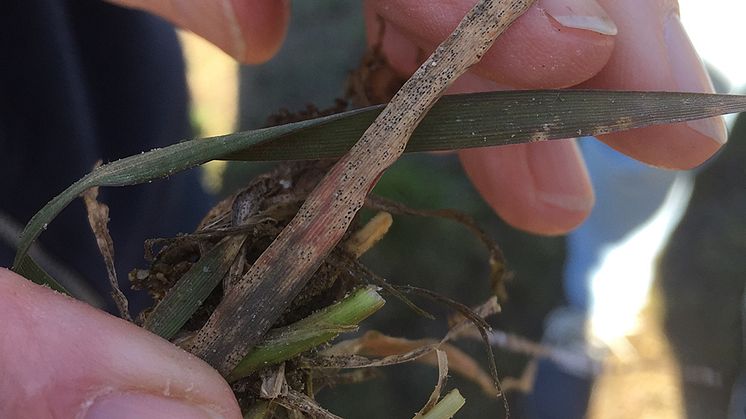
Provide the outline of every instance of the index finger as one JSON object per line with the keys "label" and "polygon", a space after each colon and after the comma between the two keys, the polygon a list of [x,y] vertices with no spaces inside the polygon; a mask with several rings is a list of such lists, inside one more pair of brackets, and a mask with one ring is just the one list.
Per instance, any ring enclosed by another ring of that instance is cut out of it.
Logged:
{"label": "index finger", "polygon": [[[600,0],[618,24],[617,44],[608,64],[601,72],[581,87],[622,90],[653,90],[703,92],[710,93],[714,91],[710,78],[689,39],[679,18],[676,0],[627,0],[623,1]],[[717,152],[727,139],[727,131],[722,117],[694,121],[664,126],[646,128],[606,135],[599,138],[614,148],[634,158],[656,166],[677,169],[686,169],[699,165]]]}

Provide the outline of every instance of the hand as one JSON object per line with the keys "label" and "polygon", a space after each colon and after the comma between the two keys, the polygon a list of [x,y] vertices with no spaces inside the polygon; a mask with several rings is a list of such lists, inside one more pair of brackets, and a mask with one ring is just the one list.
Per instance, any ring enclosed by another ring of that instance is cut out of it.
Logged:
{"label": "hand", "polygon": [[122,6],[145,10],[160,16],[180,27],[189,30],[211,42],[235,58],[247,64],[261,63],[272,57],[279,49],[285,36],[290,14],[290,0],[118,0],[108,0],[112,3]]}
{"label": "hand", "polygon": [[0,352],[2,359],[0,366],[0,418],[144,418],[241,418],[240,410],[228,385],[214,369],[194,356],[132,324],[31,282],[7,270],[0,268]]}
{"label": "hand", "polygon": [[[472,72],[459,80],[452,92],[466,92],[507,89],[565,88],[569,87],[622,90],[655,90],[712,92],[712,86],[680,23],[676,0],[537,0],[533,7],[505,33]],[[594,203],[593,193],[583,160],[573,139],[488,149],[464,150],[460,154],[465,170],[488,203],[508,222],[519,228],[538,233],[561,234],[574,228],[586,218]],[[378,35],[378,15],[386,22],[382,49],[398,72],[409,75],[417,66],[421,51],[428,53],[449,34],[475,0],[421,1],[397,0],[366,1],[366,20],[369,40],[374,43]],[[619,151],[644,162],[661,167],[683,169],[694,167],[713,155],[727,139],[722,117],[707,120],[641,129],[603,136],[602,140]]]}

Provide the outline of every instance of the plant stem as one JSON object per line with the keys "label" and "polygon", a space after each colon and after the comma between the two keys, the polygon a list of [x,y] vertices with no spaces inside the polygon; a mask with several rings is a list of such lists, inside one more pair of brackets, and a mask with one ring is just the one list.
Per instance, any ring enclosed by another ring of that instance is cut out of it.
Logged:
{"label": "plant stem", "polygon": [[356,329],[357,325],[382,307],[386,301],[376,291],[375,287],[369,286],[356,291],[342,300],[290,325],[270,331],[264,341],[252,349],[235,368],[228,378],[229,382],[242,378],[262,368],[279,363],[324,343],[334,338],[340,333]]}
{"label": "plant stem", "polygon": [[459,389],[453,389],[430,410],[418,419],[447,419],[453,417],[458,410],[465,404],[465,400],[458,390]]}

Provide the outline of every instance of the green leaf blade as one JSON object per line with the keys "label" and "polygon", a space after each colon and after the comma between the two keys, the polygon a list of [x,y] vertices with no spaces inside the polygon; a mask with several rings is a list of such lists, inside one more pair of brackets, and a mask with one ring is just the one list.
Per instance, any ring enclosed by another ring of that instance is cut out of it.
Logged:
{"label": "green leaf blade", "polygon": [[224,239],[198,260],[175,284],[153,310],[145,321],[144,328],[165,339],[171,339],[191,317],[203,302],[208,297],[230,268],[245,240],[245,236],[232,236]]}
{"label": "green leaf blade", "polygon": [[[640,92],[585,90],[538,90],[534,91],[502,91],[443,96],[415,130],[405,152],[440,151],[516,144],[546,140],[598,135],[655,125],[674,123],[726,114],[746,111],[746,96],[667,92]],[[274,141],[229,155],[226,159],[249,161],[292,160],[339,157],[349,149],[384,107],[380,105],[356,111],[322,126],[310,125],[303,129],[286,134]]]}
{"label": "green leaf blade", "polygon": [[[445,96],[437,103],[415,131],[405,152],[437,151],[516,144],[537,141],[604,134],[648,126],[680,122],[726,114],[746,111],[746,96],[667,92],[640,92],[560,90],[490,92]],[[136,155],[103,165],[69,187],[33,216],[22,232],[13,266],[14,271],[20,272],[30,246],[49,223],[73,200],[84,191],[94,186],[121,186],[138,184],[169,176],[214,159],[263,161],[335,158],[344,154],[357,140],[381,110],[382,105],[280,126],[203,139],[191,140]],[[33,269],[23,273],[34,276],[33,280],[43,283],[48,281]]]}
{"label": "green leaf blade", "polygon": [[71,202],[87,189],[98,186],[125,186],[143,183],[169,176],[212,160],[221,158],[227,155],[277,138],[294,130],[302,129],[309,125],[320,125],[333,118],[327,117],[308,121],[223,136],[190,140],[125,158],[100,166],[76,182],[54,198],[32,217],[21,234],[13,266],[14,272],[18,270],[31,245],[51,221]]}
{"label": "green leaf blade", "polygon": [[233,381],[246,376],[259,369],[282,362],[292,357],[322,344],[332,339],[342,332],[356,325],[377,311],[384,305],[385,301],[376,291],[376,287],[368,286],[354,292],[344,299],[286,327],[270,331],[262,343],[253,348],[243,359],[233,371],[228,380]]}
{"label": "green leaf blade", "polygon": [[50,275],[29,256],[25,256],[21,261],[18,267],[17,273],[20,275],[30,279],[37,284],[47,286],[56,291],[64,294],[71,295],[71,293],[61,284]]}

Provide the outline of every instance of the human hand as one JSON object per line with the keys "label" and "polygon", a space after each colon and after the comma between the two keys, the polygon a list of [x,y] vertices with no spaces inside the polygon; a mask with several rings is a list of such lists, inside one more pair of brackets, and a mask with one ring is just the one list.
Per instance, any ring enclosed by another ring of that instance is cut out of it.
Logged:
{"label": "human hand", "polygon": [[[568,87],[621,90],[652,90],[712,92],[711,83],[679,20],[676,0],[538,0],[533,7],[502,35],[473,71],[459,79],[451,93],[509,89],[564,88]],[[558,234],[571,230],[586,218],[594,203],[593,192],[583,160],[573,139],[487,149],[464,150],[460,155],[464,168],[481,194],[503,219],[517,227],[537,233]],[[426,2],[403,0],[375,0],[366,2],[365,12],[369,42],[377,42],[379,17],[386,21],[382,49],[394,68],[403,74],[411,74],[419,64],[418,59],[427,55],[454,28],[475,0],[435,0]],[[679,169],[695,167],[715,153],[727,138],[722,117],[707,120],[641,129],[602,136],[601,140],[629,156],[656,166]]]}
{"label": "human hand", "polygon": [[241,414],[230,387],[217,372],[204,362],[164,340],[132,324],[31,282],[7,270],[0,268],[0,385],[0,418],[47,418],[106,419],[129,418],[221,418],[240,419]]}
{"label": "human hand", "polygon": [[290,0],[208,0],[204,1],[182,0],[108,0],[109,2],[122,6],[144,10],[160,16],[180,27],[189,30],[211,42],[241,62],[252,64],[264,62],[273,56],[279,49],[285,36],[290,14]]}

